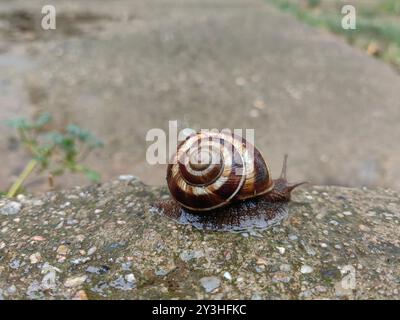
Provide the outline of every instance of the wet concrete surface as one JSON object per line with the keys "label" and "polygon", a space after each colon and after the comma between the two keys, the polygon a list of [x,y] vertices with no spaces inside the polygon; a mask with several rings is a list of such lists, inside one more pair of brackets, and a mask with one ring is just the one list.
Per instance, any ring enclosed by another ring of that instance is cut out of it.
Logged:
{"label": "wet concrete surface", "polygon": [[[53,112],[58,127],[73,122],[90,129],[104,140],[106,147],[88,159],[89,163],[102,174],[105,180],[123,173],[135,174],[148,184],[164,184],[165,166],[149,166],[145,158],[147,143],[144,138],[150,128],[168,129],[168,120],[178,120],[179,128],[255,128],[255,143],[270,164],[273,173],[278,174],[283,153],[290,153],[290,174],[294,180],[308,180],[318,184],[353,186],[384,186],[400,189],[399,151],[400,129],[400,76],[389,66],[348,45],[334,36],[307,26],[261,1],[226,0],[216,1],[125,1],[54,1],[58,14],[57,31],[45,31],[40,28],[41,8],[45,1],[0,2],[0,121],[23,115],[34,115],[41,111]],[[0,170],[0,189],[5,189],[22,169],[28,159],[11,138],[10,130],[2,125],[0,129],[0,158],[4,164]],[[58,181],[59,187],[87,183],[81,176],[67,176]],[[46,188],[40,180],[32,179],[27,188],[34,192]]]}
{"label": "wet concrete surface", "polygon": [[400,205],[398,192],[380,188],[376,190],[313,186],[301,187],[294,192],[288,215],[285,219],[266,230],[243,230],[239,232],[214,232],[197,229],[189,225],[181,225],[151,210],[155,201],[169,198],[166,188],[150,187],[133,178],[114,181],[100,185],[43,194],[39,197],[20,196],[12,201],[0,197],[0,299],[242,299],[399,299],[400,281],[400,244],[399,239]]}

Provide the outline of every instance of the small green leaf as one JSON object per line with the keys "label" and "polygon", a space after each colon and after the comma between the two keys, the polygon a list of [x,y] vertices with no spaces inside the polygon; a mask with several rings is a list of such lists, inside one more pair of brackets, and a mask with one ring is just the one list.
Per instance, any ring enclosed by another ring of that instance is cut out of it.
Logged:
{"label": "small green leaf", "polygon": [[7,120],[7,125],[12,128],[17,129],[24,130],[28,130],[33,128],[33,124],[28,120],[24,118],[16,118],[8,121]]}
{"label": "small green leaf", "polygon": [[82,141],[86,142],[90,137],[90,133],[88,130],[80,128],[80,127],[74,124],[71,124],[67,126],[67,132],[71,135],[77,138]]}
{"label": "small green leaf", "polygon": [[46,125],[47,124],[52,121],[52,115],[49,113],[47,112],[40,115],[35,122],[35,128],[39,129]]}
{"label": "small green leaf", "polygon": [[50,133],[46,134],[46,139],[57,145],[63,144],[62,143],[64,137],[61,133],[54,131],[52,132],[48,132]]}
{"label": "small green leaf", "polygon": [[103,147],[103,142],[95,136],[88,130],[87,129],[83,129],[75,124],[71,124],[67,126],[67,133],[79,139],[80,141],[88,143],[89,147],[94,148],[98,148]]}

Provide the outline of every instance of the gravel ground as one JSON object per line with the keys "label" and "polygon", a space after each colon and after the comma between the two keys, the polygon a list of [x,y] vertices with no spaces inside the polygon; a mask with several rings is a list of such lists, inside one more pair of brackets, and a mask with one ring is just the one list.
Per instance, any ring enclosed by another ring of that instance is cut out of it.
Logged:
{"label": "gravel ground", "polygon": [[400,281],[400,214],[400,195],[393,191],[381,189],[376,190],[310,186],[295,191],[288,218],[265,231],[250,230],[238,233],[208,232],[177,224],[151,210],[151,204],[160,199],[169,198],[164,188],[146,186],[136,178],[118,180],[101,185],[50,193],[39,197],[21,196],[12,201],[0,198],[0,298],[5,299],[256,299],[399,299]]}

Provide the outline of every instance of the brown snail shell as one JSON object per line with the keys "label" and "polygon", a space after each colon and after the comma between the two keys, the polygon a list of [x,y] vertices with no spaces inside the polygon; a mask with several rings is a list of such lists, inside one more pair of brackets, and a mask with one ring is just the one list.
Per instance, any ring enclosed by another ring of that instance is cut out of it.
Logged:
{"label": "brown snail shell", "polygon": [[172,162],[167,168],[167,183],[172,196],[181,206],[194,211],[208,211],[225,206],[233,202],[259,196],[273,190],[274,182],[271,177],[269,168],[258,150],[243,138],[236,135],[227,133],[202,132],[188,138],[179,146]]}
{"label": "brown snail shell", "polygon": [[[287,155],[285,155],[282,171],[278,179],[272,180],[269,168],[258,150],[244,139],[231,134],[206,132],[197,134],[182,142],[167,171],[167,183],[173,199],[157,201],[154,206],[155,211],[181,224],[189,224],[196,228],[217,231],[228,231],[232,232],[255,229],[265,229],[277,223],[287,216],[292,189],[306,182],[290,184],[286,179]],[[211,161],[217,159],[222,161]]]}

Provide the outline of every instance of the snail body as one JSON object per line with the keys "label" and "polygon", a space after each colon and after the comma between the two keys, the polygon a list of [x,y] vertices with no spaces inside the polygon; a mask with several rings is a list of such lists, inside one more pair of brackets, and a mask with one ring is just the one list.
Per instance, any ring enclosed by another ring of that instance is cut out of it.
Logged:
{"label": "snail body", "polygon": [[229,133],[201,132],[189,137],[179,145],[177,151],[167,169],[167,184],[173,199],[159,203],[158,206],[165,215],[184,223],[189,223],[200,228],[219,230],[243,228],[243,223],[247,226],[254,226],[253,222],[260,223],[260,221],[271,222],[286,211],[292,189],[303,183],[292,184],[288,183],[286,177],[286,171],[287,155],[285,157],[281,175],[278,179],[272,179],[269,167],[259,151],[251,144],[243,138]]}

